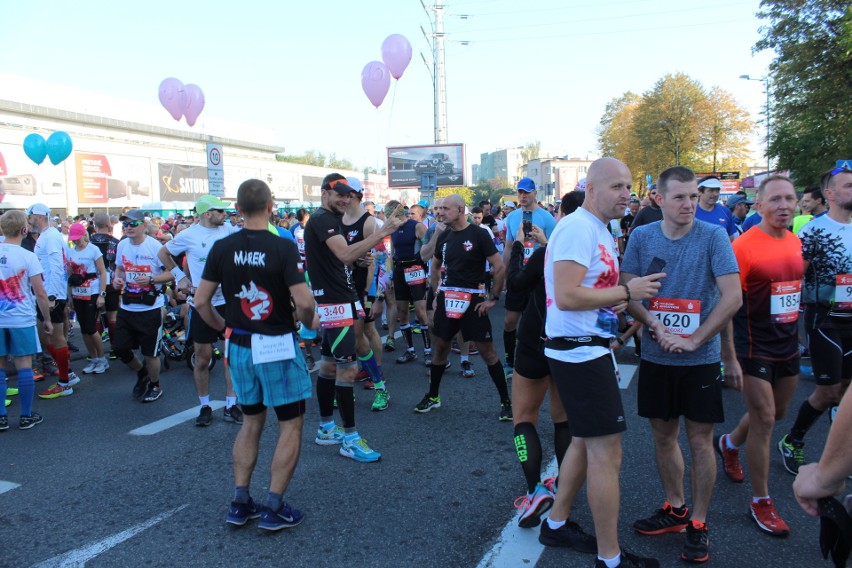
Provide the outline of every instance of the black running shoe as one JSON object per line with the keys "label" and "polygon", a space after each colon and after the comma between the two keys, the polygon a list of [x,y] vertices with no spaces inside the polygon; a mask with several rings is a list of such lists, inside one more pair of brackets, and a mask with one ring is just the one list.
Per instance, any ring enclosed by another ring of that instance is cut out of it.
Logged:
{"label": "black running shoe", "polygon": [[195,425],[199,427],[206,427],[210,425],[212,421],[212,408],[208,405],[203,405],[200,410],[199,415],[196,419]]}
{"label": "black running shoe", "polygon": [[149,378],[147,377],[138,378],[136,383],[133,389],[132,394],[133,398],[138,400],[142,398],[145,394],[147,390],[149,382]]}
{"label": "black running shoe", "polygon": [[406,350],[401,356],[396,359],[396,364],[403,364],[414,361],[418,358],[414,350]]}
{"label": "black running shoe", "polygon": [[21,416],[19,422],[19,429],[25,430],[34,427],[34,426],[43,422],[43,417],[37,413],[33,412],[28,416]]}
{"label": "black running shoe", "polygon": [[233,422],[237,424],[243,424],[243,413],[239,407],[235,404],[229,408],[226,408],[224,412],[224,420],[227,422]]}
{"label": "black running shoe", "polygon": [[501,403],[501,409],[498,418],[500,421],[509,422],[513,420],[513,415],[512,406],[510,402],[506,401],[506,402]]}
{"label": "black running shoe", "polygon": [[701,563],[706,562],[709,558],[709,539],[707,526],[705,523],[699,528],[695,526],[694,522],[690,522],[687,526],[686,533],[686,542],[681,553],[681,559],[693,563]]}
{"label": "black running shoe", "polygon": [[576,523],[568,519],[565,524],[557,529],[552,529],[546,520],[542,523],[539,538],[539,542],[546,546],[571,548],[579,552],[590,554],[597,552],[597,542],[595,537],[584,532],[582,528]]}
{"label": "black running shoe", "polygon": [[645,535],[658,535],[666,533],[681,533],[685,531],[690,522],[689,511],[685,508],[683,515],[678,515],[674,513],[673,508],[669,502],[665,502],[662,508],[657,510],[655,514],[648,518],[637,520],[633,525],[634,529],[639,533]]}
{"label": "black running shoe", "polygon": [[[647,558],[636,555],[622,548],[621,553],[621,560],[617,568],[659,568],[660,565],[659,561],[653,558]],[[598,558],[595,563],[595,568],[606,568],[606,565],[604,561]]]}
{"label": "black running shoe", "polygon": [[159,384],[149,383],[144,397],[143,399],[143,403],[148,403],[153,402],[157,400],[162,396],[163,392]]}

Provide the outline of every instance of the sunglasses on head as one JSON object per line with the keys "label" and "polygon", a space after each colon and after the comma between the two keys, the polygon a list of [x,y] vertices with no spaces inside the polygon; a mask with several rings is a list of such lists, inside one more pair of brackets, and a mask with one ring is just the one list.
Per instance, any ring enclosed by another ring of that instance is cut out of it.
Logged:
{"label": "sunglasses on head", "polygon": [[143,221],[123,221],[122,224],[125,227],[130,227],[134,228],[139,226],[142,225]]}
{"label": "sunglasses on head", "polygon": [[829,179],[841,173],[852,173],[852,170],[846,167],[837,167],[839,168],[835,168],[829,172],[828,177]]}

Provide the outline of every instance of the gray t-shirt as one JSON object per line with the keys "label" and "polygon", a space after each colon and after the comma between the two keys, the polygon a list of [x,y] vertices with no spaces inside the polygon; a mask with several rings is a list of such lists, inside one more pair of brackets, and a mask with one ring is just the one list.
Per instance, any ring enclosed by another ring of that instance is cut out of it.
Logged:
{"label": "gray t-shirt", "polygon": [[[639,276],[646,276],[655,256],[665,261],[664,271],[667,275],[661,282],[661,289],[655,298],[643,301],[644,305],[674,333],[689,335],[703,323],[718,303],[719,293],[715,279],[720,276],[739,272],[738,265],[728,236],[722,227],[696,220],[691,231],[678,240],[671,240],[662,233],[661,221],[634,228],[631,234],[621,267],[621,271]],[[651,340],[646,332],[642,347],[642,359],[665,365],[692,366],[719,362],[721,358],[721,342],[718,334],[691,353],[665,353],[656,341]]]}

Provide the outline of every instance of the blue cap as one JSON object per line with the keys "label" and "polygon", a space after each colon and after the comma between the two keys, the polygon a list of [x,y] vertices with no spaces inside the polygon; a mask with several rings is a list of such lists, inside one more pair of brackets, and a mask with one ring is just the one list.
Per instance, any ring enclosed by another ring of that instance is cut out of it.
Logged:
{"label": "blue cap", "polygon": [[429,203],[426,199],[422,199],[416,204],[426,209],[430,208],[429,207]]}
{"label": "blue cap", "polygon": [[346,176],[346,184],[354,191],[361,194],[364,192],[363,184],[358,178],[351,176]]}
{"label": "blue cap", "polygon": [[536,191],[535,183],[530,177],[525,177],[518,181],[517,188],[518,191],[522,191],[529,192]]}

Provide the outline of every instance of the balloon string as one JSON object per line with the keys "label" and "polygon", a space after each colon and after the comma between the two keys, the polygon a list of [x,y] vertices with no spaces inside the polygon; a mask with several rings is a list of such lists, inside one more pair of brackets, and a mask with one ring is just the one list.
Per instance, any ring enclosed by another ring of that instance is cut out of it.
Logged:
{"label": "balloon string", "polygon": [[387,131],[386,142],[390,142],[390,133],[392,122],[393,112],[394,108],[396,91],[397,91],[398,80],[394,80],[392,98],[388,120],[388,126]]}

